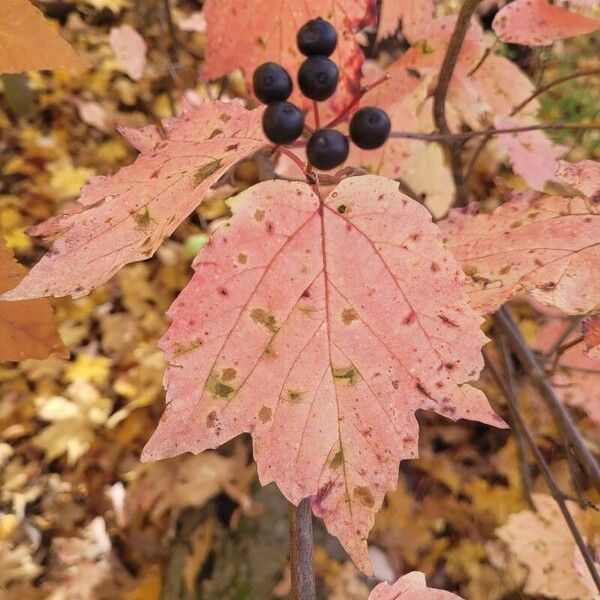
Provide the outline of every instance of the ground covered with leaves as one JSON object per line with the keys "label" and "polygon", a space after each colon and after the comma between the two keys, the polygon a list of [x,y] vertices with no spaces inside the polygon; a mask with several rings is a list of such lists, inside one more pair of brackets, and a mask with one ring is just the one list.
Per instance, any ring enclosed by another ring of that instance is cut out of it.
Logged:
{"label": "ground covered with leaves", "polygon": [[[245,600],[288,597],[288,504],[272,484],[262,490],[257,482],[250,437],[240,437],[218,450],[143,465],[138,459],[164,408],[163,376],[166,363],[156,343],[169,324],[165,312],[191,277],[191,262],[216,223],[229,215],[225,200],[273,173],[260,156],[243,162],[221,180],[202,204],[147,261],[125,266],[111,281],[82,298],[53,301],[56,319],[69,356],[0,364],[0,598],[12,599],[174,599]],[[167,15],[161,2],[120,0],[38,2],[92,69],[1,76],[0,80],[0,232],[21,263],[31,267],[45,251],[42,243],[26,234],[26,228],[60,212],[74,200],[89,176],[109,173],[132,161],[134,152],[118,133],[117,126],[143,126],[172,115],[182,99],[247,97],[243,78],[238,72],[209,85],[197,79],[206,49],[205,26],[198,2],[180,0]],[[454,591],[472,600],[555,597],[563,600],[593,598],[584,569],[569,568],[580,556],[532,459],[528,458],[531,495],[524,493],[517,443],[511,432],[465,421],[455,422],[421,411],[420,459],[402,462],[397,490],[388,494],[369,538],[376,579],[365,579],[346,556],[337,541],[317,526],[315,558],[320,597],[335,600],[365,600],[374,583],[413,570],[424,571],[429,585]],[[589,544],[598,548],[600,529],[599,494],[574,485],[571,455],[563,449],[552,421],[532,384],[519,390],[524,414],[561,487],[571,499],[577,521]],[[600,37],[595,35],[534,50],[512,45],[502,47],[540,85],[574,70],[600,68]],[[600,362],[574,348],[560,359],[575,369],[555,375],[593,451],[600,451],[598,399],[592,391],[600,389]],[[599,79],[560,85],[542,97],[542,118],[551,121],[586,122],[598,116]],[[513,305],[530,343],[545,353],[567,327],[553,312],[524,300]],[[558,143],[570,147],[569,160],[600,159],[600,137],[597,131],[552,133]],[[495,190],[523,186],[508,168],[492,175],[481,160],[473,187],[486,195],[494,178]],[[119,51],[119,38],[132,26],[148,47],[143,65]],[[380,67],[403,50],[401,38],[381,43]],[[483,377],[478,384],[496,407],[504,404],[493,380]],[[374,56],[374,36],[364,38]],[[499,199],[486,196],[489,206]]]}

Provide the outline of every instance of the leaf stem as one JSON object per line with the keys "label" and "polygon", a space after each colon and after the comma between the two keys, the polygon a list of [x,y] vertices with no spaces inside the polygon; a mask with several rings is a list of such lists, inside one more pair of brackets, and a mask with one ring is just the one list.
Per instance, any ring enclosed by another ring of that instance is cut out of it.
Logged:
{"label": "leaf stem", "polygon": [[290,552],[291,574],[291,600],[316,600],[316,591],[313,567],[313,532],[312,515],[308,498],[301,501],[297,507],[290,504],[289,520],[290,528]]}

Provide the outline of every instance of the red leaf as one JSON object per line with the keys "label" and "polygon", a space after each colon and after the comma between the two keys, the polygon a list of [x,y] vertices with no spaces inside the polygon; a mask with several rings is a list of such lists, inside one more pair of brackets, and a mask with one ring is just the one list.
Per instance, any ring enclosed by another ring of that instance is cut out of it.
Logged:
{"label": "red leaf", "polygon": [[420,0],[418,3],[413,0],[382,0],[377,35],[377,40],[379,41],[394,34],[402,20],[402,32],[405,38],[411,43],[419,37],[420,33],[424,26],[432,21],[434,13],[434,4],[433,0]]}
{"label": "red leaf", "polygon": [[[506,134],[498,136],[498,144],[508,153],[508,157],[514,171],[523,178],[532,189],[543,191],[545,183],[554,179],[559,164],[558,159],[567,152],[568,148],[555,144],[540,131],[530,131],[526,132]],[[497,129],[507,129],[520,127],[531,124],[511,117],[502,117],[495,119],[494,124]]]}
{"label": "red leaf", "polygon": [[399,193],[395,181],[374,176],[345,178],[322,204],[306,184],[278,181],[260,183],[237,197],[231,222],[216,231],[211,242],[196,258],[194,278],[168,311],[173,323],[160,343],[170,364],[166,375],[167,405],[159,426],[143,452],[144,461],[216,447],[243,432],[252,432],[261,483],[275,481],[291,503],[310,496],[314,513],[324,519],[330,532],[338,537],[361,569],[370,571],[365,541],[385,492],[396,486],[399,460],[416,457],[418,431],[414,413],[419,407],[433,410],[454,419],[467,418],[502,426],[481,392],[465,383],[477,377],[482,365],[480,349],[485,339],[479,328],[480,320],[468,306],[462,291],[462,274],[450,254],[442,248],[438,231],[425,208]]}
{"label": "red leaf", "polygon": [[[346,104],[359,89],[360,70],[364,60],[362,52],[354,37],[354,33],[362,26],[374,21],[375,2],[371,0],[312,0],[308,2],[281,2],[277,0],[262,0],[258,2],[240,2],[236,0],[206,0],[204,9],[207,25],[207,45],[203,74],[208,79],[216,79],[238,68],[243,69],[250,90],[254,69],[265,61],[274,61],[284,66],[295,81],[297,71],[304,58],[297,49],[296,38],[298,30],[306,21],[319,16],[332,22],[338,33],[338,45],[332,57],[340,71],[340,82],[336,93],[331,100],[333,106],[339,108]],[[309,102],[301,94],[296,87],[291,100],[309,107]],[[244,35],[239,31],[242,23]]]}
{"label": "red leaf", "polygon": [[[37,299],[14,302],[0,301],[0,361],[14,361],[28,358],[39,359],[46,359],[53,351],[63,356],[68,355],[56,329],[52,309],[47,299]],[[0,293],[8,290],[15,286],[25,275],[26,269],[14,259],[11,252],[1,237],[0,240]]]}
{"label": "red leaf", "polygon": [[557,307],[570,314],[585,314],[600,304],[600,279],[597,275],[597,266],[600,260],[600,209],[587,199],[555,197],[529,192],[515,195],[490,214],[472,214],[471,210],[455,209],[441,224],[448,247],[460,262],[469,279],[468,289],[473,307],[483,313],[491,312],[521,291],[530,291],[537,300]]}
{"label": "red leaf", "polygon": [[[492,24],[493,29],[502,41],[512,43],[536,46],[551,45],[555,40],[593,32],[600,29],[600,19],[586,16],[570,10],[548,0],[516,0],[500,10],[497,14]],[[572,6],[578,3],[571,1],[563,4]],[[578,2],[583,6],[586,2]]]}
{"label": "red leaf", "polygon": [[422,572],[414,571],[399,578],[395,583],[391,584],[385,582],[378,585],[372,590],[368,600],[462,600],[459,596],[446,591],[427,587],[426,583],[425,576]]}
{"label": "red leaf", "polygon": [[600,162],[585,160],[575,163],[570,163],[563,161],[559,161],[559,167],[556,173],[557,178],[561,181],[571,186],[584,195],[597,202],[600,201]]}
{"label": "red leaf", "polygon": [[152,255],[161,243],[202,200],[207,190],[236,162],[252,154],[266,144],[261,127],[262,110],[247,111],[241,104],[214,102],[205,104],[180,117],[166,120],[164,138],[156,127],[150,126],[135,130],[123,129],[122,133],[141,153],[133,164],[122,169],[112,176],[94,178],[83,190],[78,202],[63,214],[49,220],[32,229],[33,234],[56,239],[51,249],[37,264],[16,288],[4,296],[8,299],[71,295],[79,297],[105,282],[125,264],[147,258]]}
{"label": "red leaf", "polygon": [[582,323],[582,331],[585,341],[587,354],[592,358],[596,359],[600,359],[600,315],[596,314],[586,319]]}

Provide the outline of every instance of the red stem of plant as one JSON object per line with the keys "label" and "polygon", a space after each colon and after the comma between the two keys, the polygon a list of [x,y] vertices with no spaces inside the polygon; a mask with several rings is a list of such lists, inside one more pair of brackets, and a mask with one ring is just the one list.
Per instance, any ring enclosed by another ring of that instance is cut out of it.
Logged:
{"label": "red stem of plant", "polygon": [[306,173],[308,169],[308,165],[305,163],[293,152],[284,147],[280,146],[281,147],[277,147],[277,151],[287,157],[291,160],[300,168],[303,173]]}
{"label": "red stem of plant", "polygon": [[314,119],[315,125],[315,129],[319,129],[320,127],[320,119],[318,105],[317,101],[313,100],[312,104],[313,106]]}
{"label": "red stem of plant", "polygon": [[327,129],[333,127],[343,121],[349,114],[359,103],[363,96],[386,81],[391,77],[387,73],[380,78],[368,85],[363,86],[359,92],[351,102],[331,121],[326,125]]}

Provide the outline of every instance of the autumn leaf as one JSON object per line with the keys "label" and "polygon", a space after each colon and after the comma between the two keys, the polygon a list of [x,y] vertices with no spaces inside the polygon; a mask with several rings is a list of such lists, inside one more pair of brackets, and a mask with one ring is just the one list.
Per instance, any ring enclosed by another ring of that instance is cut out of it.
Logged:
{"label": "autumn leaf", "polygon": [[4,298],[17,299],[45,296],[82,296],[111,277],[125,264],[147,258],[153,254],[161,243],[202,200],[208,189],[236,162],[252,154],[267,143],[261,129],[262,110],[248,111],[239,103],[207,102],[180,117],[164,120],[164,135],[154,126],[122,130],[123,136],[141,152],[135,162],[111,176],[93,178],[83,190],[78,202],[61,215],[54,217],[32,229],[31,233],[55,240],[51,249],[34,267],[18,286],[7,294]]}
{"label": "autumn leaf", "polygon": [[147,47],[143,37],[130,25],[124,25],[121,27],[112,27],[109,34],[109,43],[125,73],[132,79],[137,81],[142,78],[146,63],[146,59]]}
{"label": "autumn leaf", "polygon": [[[14,302],[6,301],[0,301],[0,361],[11,361],[22,360],[27,358],[44,359],[54,352],[62,356],[68,354],[58,334],[54,320],[53,312],[49,302],[44,299],[37,299]],[[11,252],[1,237],[0,240],[0,293],[14,288],[26,274],[27,270],[14,259]]]}
{"label": "autumn leaf", "polygon": [[597,202],[600,198],[600,162],[589,160],[585,160],[575,163],[571,163],[564,161],[560,161],[556,173],[556,177],[562,182],[574,188],[582,194]]}
{"label": "autumn leaf", "polygon": [[[545,183],[556,179],[555,175],[559,165],[558,159],[567,152],[568,148],[555,144],[540,131],[528,131],[502,135],[498,136],[498,144],[507,152],[509,160],[515,172],[522,177],[532,189],[543,191]],[[528,124],[521,120],[510,117],[495,118],[494,124],[497,129],[508,129],[521,127]]]}
{"label": "autumn leaf", "polygon": [[60,36],[52,25],[43,17],[42,13],[27,0],[3,0],[0,4],[0,73],[16,73],[29,70],[38,70],[64,68],[81,69],[88,66],[87,62],[80,58],[66,41]]}
{"label": "autumn leaf", "polygon": [[[331,58],[338,66],[340,73],[340,83],[330,103],[338,109],[346,105],[360,89],[359,82],[364,57],[354,35],[360,27],[373,22],[375,6],[374,0],[314,0],[310,2],[281,2],[277,0],[262,0],[258,2],[239,2],[235,0],[207,0],[203,8],[207,25],[207,47],[202,76],[210,80],[216,79],[238,68],[244,72],[247,84],[250,90],[253,73],[257,66],[267,61],[277,62],[286,68],[294,81],[298,69],[304,58],[297,49],[296,36],[299,29],[305,22],[313,18],[321,17],[332,22],[338,34],[338,45]],[[310,102],[296,90],[292,96],[292,101],[309,106]],[[240,33],[240,23],[243,23],[244,35]]]}
{"label": "autumn leaf", "polygon": [[419,3],[412,0],[382,0],[378,25],[377,36],[377,40],[379,41],[394,34],[402,21],[402,32],[407,41],[412,42],[417,38],[422,28],[432,20],[434,13],[434,4],[433,0],[421,0]]}
{"label": "autumn leaf", "polygon": [[462,275],[451,255],[442,248],[438,231],[425,208],[398,192],[396,182],[372,175],[343,180],[322,204],[306,184],[281,181],[260,183],[241,194],[232,206],[233,219],[215,232],[210,244],[196,257],[194,278],[168,311],[173,323],[159,344],[168,358],[166,411],[142,455],[145,461],[216,447],[246,430],[254,436],[255,458],[263,485],[274,480],[291,503],[310,496],[313,512],[324,519],[331,534],[336,535],[361,569],[370,572],[365,541],[385,492],[396,486],[399,459],[416,457],[418,430],[414,412],[421,408],[433,410],[453,419],[467,418],[502,426],[481,392],[465,383],[477,377],[482,365],[480,349],[485,339],[462,291]]}
{"label": "autumn leaf", "polygon": [[[565,600],[591,600],[598,597],[594,586],[588,587],[587,580],[576,567],[583,559],[570,531],[554,499],[546,494],[532,494],[536,512],[527,510],[511,515],[505,525],[496,530],[497,536],[507,544],[510,550],[529,571],[524,590],[528,594],[535,596],[543,596]],[[575,503],[567,501],[570,511],[581,527],[584,513]]]}
{"label": "autumn leaf", "polygon": [[600,359],[600,315],[594,315],[582,321],[582,331],[585,341],[587,354],[594,359]]}
{"label": "autumn leaf", "polygon": [[416,571],[414,571],[399,578],[395,583],[391,584],[385,582],[381,583],[374,588],[369,596],[369,600],[460,600],[460,597],[452,593],[442,590],[427,587],[424,573]]}
{"label": "autumn leaf", "polygon": [[452,210],[448,218],[440,223],[448,247],[461,264],[469,279],[468,290],[472,306],[482,313],[490,313],[520,292],[530,292],[536,300],[557,307],[570,314],[586,314],[600,304],[600,280],[597,276],[597,266],[600,255],[600,209],[589,199],[557,197],[531,192],[514,195],[490,214],[474,214],[471,208]]}
{"label": "autumn leaf", "polygon": [[492,24],[493,29],[500,39],[505,42],[535,46],[551,45],[555,40],[593,32],[600,29],[600,15],[596,9],[595,17],[568,10],[577,5],[583,6],[586,0],[563,2],[553,2],[549,0],[516,0],[504,7],[497,13]]}

